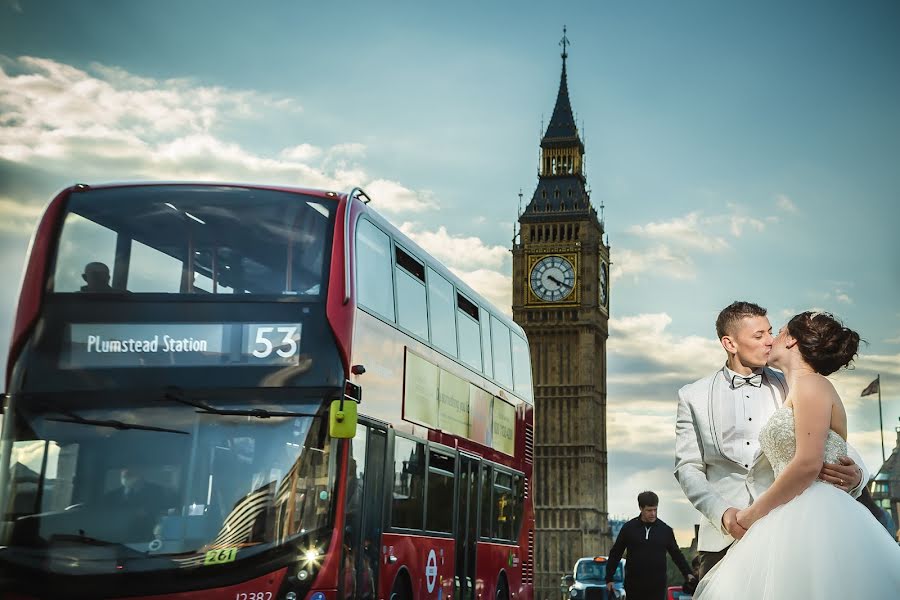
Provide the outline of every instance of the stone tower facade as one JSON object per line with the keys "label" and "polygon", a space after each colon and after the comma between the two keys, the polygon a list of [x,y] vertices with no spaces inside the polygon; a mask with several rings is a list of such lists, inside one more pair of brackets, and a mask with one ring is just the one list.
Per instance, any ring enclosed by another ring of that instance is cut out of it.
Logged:
{"label": "stone tower facade", "polygon": [[541,158],[538,181],[534,194],[519,220],[519,233],[513,245],[513,316],[529,337],[535,390],[535,471],[533,487],[536,518],[535,600],[556,600],[559,596],[560,576],[570,571],[578,557],[606,554],[611,546],[607,504],[606,385],[609,306],[609,247],[603,242],[604,224],[591,204],[584,171],[584,145],[579,136],[568,93],[566,66],[566,40],[564,35],[560,84],[553,114],[540,144]]}

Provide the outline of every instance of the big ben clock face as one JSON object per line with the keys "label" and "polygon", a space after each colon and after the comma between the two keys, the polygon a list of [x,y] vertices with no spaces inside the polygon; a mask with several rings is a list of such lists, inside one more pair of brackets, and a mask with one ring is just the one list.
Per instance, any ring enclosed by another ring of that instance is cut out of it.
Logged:
{"label": "big ben clock face", "polygon": [[608,267],[607,263],[601,260],[600,264],[598,288],[599,292],[599,303],[601,307],[606,307],[608,302]]}
{"label": "big ben clock face", "polygon": [[546,256],[536,262],[532,269],[530,277],[530,285],[535,295],[542,300],[549,302],[555,302],[563,300],[570,296],[574,289],[576,276],[574,267],[570,261],[560,256]]}

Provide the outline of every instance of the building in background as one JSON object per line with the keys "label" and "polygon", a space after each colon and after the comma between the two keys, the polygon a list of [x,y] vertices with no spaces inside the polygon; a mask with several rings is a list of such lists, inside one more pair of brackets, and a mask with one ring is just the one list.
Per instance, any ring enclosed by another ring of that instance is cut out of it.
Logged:
{"label": "building in background", "polygon": [[[897,439],[896,444],[891,454],[883,464],[881,468],[870,483],[870,492],[875,503],[889,514],[895,527],[900,527],[900,427],[896,427]],[[895,529],[894,538],[900,540],[900,533]]]}
{"label": "building in background", "polygon": [[584,144],[580,138],[569,98],[566,66],[568,41],[564,34],[561,76],[555,108],[540,144],[539,181],[530,201],[518,219],[519,230],[513,246],[513,319],[524,328],[530,342],[535,395],[535,460],[534,497],[536,521],[535,600],[558,598],[560,577],[581,557],[607,554],[611,544],[607,499],[606,388],[609,305],[609,247],[603,240],[604,224],[591,202],[584,169]]}

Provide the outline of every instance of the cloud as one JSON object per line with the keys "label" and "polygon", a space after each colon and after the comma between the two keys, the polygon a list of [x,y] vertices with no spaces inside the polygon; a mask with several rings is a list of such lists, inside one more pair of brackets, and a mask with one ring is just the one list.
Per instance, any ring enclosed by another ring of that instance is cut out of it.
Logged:
{"label": "cloud", "polygon": [[373,206],[381,212],[398,213],[419,213],[439,208],[432,192],[428,191],[416,191],[408,189],[398,182],[382,179],[377,179],[367,184],[366,190],[373,199]]}
{"label": "cloud", "polygon": [[138,76],[114,66],[92,64],[86,71],[49,59],[25,56],[14,59],[0,57],[0,158],[24,167],[39,168],[68,176],[78,172],[80,180],[205,180],[276,183],[342,191],[363,184],[384,212],[416,213],[439,208],[431,192],[412,190],[397,182],[371,176],[357,161],[365,157],[366,145],[356,142],[337,143],[325,149],[307,142],[288,147],[273,155],[264,155],[221,137],[220,131],[240,121],[255,121],[282,117],[285,111],[302,112],[295,99],[201,84],[189,79],[154,79]]}
{"label": "cloud", "polygon": [[746,232],[763,233],[768,225],[778,223],[778,218],[773,216],[767,217],[745,214],[745,207],[735,203],[729,203],[730,214],[705,215],[702,211],[696,211],[664,221],[632,225],[626,228],[626,232],[639,240],[650,242],[650,246],[633,245],[619,248],[615,253],[612,274],[613,278],[631,277],[636,282],[641,274],[658,275],[681,280],[691,280],[697,277],[693,254],[720,254],[732,251],[732,240],[744,236]]}
{"label": "cloud", "polygon": [[798,210],[794,202],[787,196],[783,194],[778,194],[776,197],[776,205],[778,209],[784,212],[789,213],[797,213]]}
{"label": "cloud", "polygon": [[37,221],[43,212],[43,207],[30,204],[24,204],[5,196],[0,196],[0,233],[8,233],[20,235],[29,236],[33,230]]}
{"label": "cloud", "polygon": [[302,110],[293,99],[199,84],[188,79],[158,80],[136,76],[117,67],[94,64],[86,71],[49,59],[30,57],[0,59],[0,158],[22,166],[34,167],[65,174],[78,173],[81,179],[210,179],[230,181],[260,181],[332,189],[346,189],[370,179],[363,170],[345,159],[364,155],[364,147],[358,143],[339,144],[329,149],[328,157],[341,157],[335,165],[313,163],[326,153],[312,144],[302,144],[285,149],[276,157],[261,155],[220,137],[217,131],[240,120],[258,120]]}
{"label": "cloud", "polygon": [[666,382],[677,380],[690,381],[704,376],[722,362],[724,352],[716,339],[692,335],[680,337],[667,330],[672,321],[671,317],[665,313],[643,314],[610,319],[610,336],[608,344],[610,354],[623,359],[638,359],[650,366],[648,373],[642,375],[642,383]]}
{"label": "cloud", "polygon": [[280,156],[286,160],[290,160],[304,162],[317,158],[323,154],[322,149],[307,143],[304,143],[297,146],[286,148],[281,151]]}
{"label": "cloud", "polygon": [[498,269],[505,264],[510,253],[506,247],[498,245],[488,246],[479,238],[472,236],[454,236],[449,234],[445,226],[439,226],[437,231],[422,230],[419,225],[405,221],[400,227],[401,231],[435,257],[449,266],[468,270],[480,268]]}
{"label": "cloud", "polygon": [[366,146],[361,143],[345,143],[332,146],[329,150],[329,155],[339,157],[363,157],[366,153]]}
{"label": "cloud", "polygon": [[611,272],[612,281],[616,281],[629,276],[635,281],[639,280],[640,275],[658,273],[674,279],[687,280],[694,279],[697,275],[693,259],[685,253],[676,253],[669,247],[665,245],[658,245],[646,250],[635,250],[624,248],[620,248],[614,251]]}
{"label": "cloud", "polygon": [[710,224],[710,220],[701,220],[701,212],[692,212],[687,215],[665,222],[652,222],[645,225],[633,225],[626,230],[630,233],[648,239],[665,241],[689,248],[707,252],[717,252],[729,248],[727,241],[722,237],[708,234],[701,230],[702,226]]}
{"label": "cloud", "polygon": [[852,304],[853,300],[845,293],[839,293],[835,295],[835,300],[841,303],[846,304]]}
{"label": "cloud", "polygon": [[728,218],[729,222],[729,231],[736,237],[741,237],[747,228],[760,232],[764,231],[765,227],[765,223],[761,220],[756,218],[743,216],[734,215]]}
{"label": "cloud", "polygon": [[512,314],[511,306],[512,284],[510,276],[494,270],[486,269],[467,270],[460,268],[450,267],[451,271],[477,292],[508,316]]}

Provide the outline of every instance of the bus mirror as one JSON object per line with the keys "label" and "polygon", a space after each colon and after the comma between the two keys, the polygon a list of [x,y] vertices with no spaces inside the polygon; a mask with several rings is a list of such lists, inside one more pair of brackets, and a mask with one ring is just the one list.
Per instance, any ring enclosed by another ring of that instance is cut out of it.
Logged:
{"label": "bus mirror", "polygon": [[331,401],[329,413],[329,433],[330,437],[338,439],[349,439],[355,436],[357,425],[357,402],[341,399]]}

